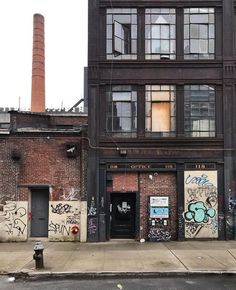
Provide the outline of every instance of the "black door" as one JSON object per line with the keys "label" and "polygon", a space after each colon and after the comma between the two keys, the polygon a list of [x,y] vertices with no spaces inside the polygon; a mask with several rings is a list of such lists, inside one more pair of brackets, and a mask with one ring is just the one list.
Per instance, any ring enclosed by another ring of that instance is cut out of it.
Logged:
{"label": "black door", "polygon": [[31,211],[32,215],[31,226],[31,236],[34,237],[47,237],[48,235],[48,221],[49,201],[49,193],[48,189],[33,189],[31,192]]}
{"label": "black door", "polygon": [[136,209],[135,211],[136,203],[136,194],[134,193],[112,193],[111,196],[111,203],[110,207],[111,215],[111,238],[134,238],[135,236],[135,223]]}

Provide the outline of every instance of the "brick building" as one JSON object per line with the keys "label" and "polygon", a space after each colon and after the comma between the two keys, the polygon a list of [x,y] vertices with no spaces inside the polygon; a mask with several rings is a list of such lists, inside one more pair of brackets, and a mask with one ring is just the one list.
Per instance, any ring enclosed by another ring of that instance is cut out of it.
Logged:
{"label": "brick building", "polygon": [[87,123],[87,115],[82,113],[78,114],[72,113],[35,113],[10,111],[12,112],[1,114],[0,145],[0,169],[1,173],[0,182],[0,241],[22,241],[36,237],[47,237],[51,240],[65,241],[74,240],[75,236],[71,232],[71,226],[76,225],[80,228],[80,232],[75,239],[86,242],[87,219],[86,184],[87,158],[87,143],[86,139]]}
{"label": "brick building", "polygon": [[113,238],[128,238],[156,240],[211,239],[233,239],[235,234],[234,212],[236,201],[235,162],[235,96],[235,46],[235,1],[209,0],[205,1],[191,0],[137,0],[133,1],[115,0],[89,0],[88,78],[89,114],[89,136],[90,140],[88,196],[88,241],[104,241]]}

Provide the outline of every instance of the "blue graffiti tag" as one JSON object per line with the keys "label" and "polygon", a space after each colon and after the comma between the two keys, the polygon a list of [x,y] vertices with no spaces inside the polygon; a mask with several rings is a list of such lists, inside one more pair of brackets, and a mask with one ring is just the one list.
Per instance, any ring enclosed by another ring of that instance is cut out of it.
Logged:
{"label": "blue graffiti tag", "polygon": [[207,175],[205,174],[200,175],[202,176],[195,176],[191,177],[191,175],[189,174],[185,181],[185,184],[197,184],[199,186],[213,186],[213,183],[210,182]]}
{"label": "blue graffiti tag", "polygon": [[188,206],[188,211],[184,213],[184,216],[187,221],[194,221],[197,223],[207,223],[209,220],[209,218],[213,218],[216,214],[216,210],[212,208],[207,208],[202,201],[197,201],[199,202],[190,203]]}

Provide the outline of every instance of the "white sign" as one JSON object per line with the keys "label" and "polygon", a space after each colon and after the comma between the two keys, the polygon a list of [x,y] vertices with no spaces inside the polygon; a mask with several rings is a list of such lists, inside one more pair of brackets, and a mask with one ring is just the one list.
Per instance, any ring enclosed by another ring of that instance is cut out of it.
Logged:
{"label": "white sign", "polygon": [[150,199],[150,206],[153,207],[168,207],[169,205],[169,197],[165,196],[151,196]]}

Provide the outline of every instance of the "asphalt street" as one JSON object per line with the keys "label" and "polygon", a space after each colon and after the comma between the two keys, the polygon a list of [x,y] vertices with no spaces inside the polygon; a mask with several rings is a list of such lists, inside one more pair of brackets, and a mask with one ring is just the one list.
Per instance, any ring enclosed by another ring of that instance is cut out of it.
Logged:
{"label": "asphalt street", "polygon": [[0,290],[29,290],[33,289],[56,290],[120,290],[189,290],[187,289],[221,290],[225,289],[230,290],[236,290],[236,275],[213,275],[193,276],[187,275],[182,277],[165,277],[153,278],[131,279],[100,279],[78,280],[74,279],[70,280],[52,280],[54,279],[47,280],[27,281],[19,281],[9,282],[9,276],[4,276],[0,277]]}

